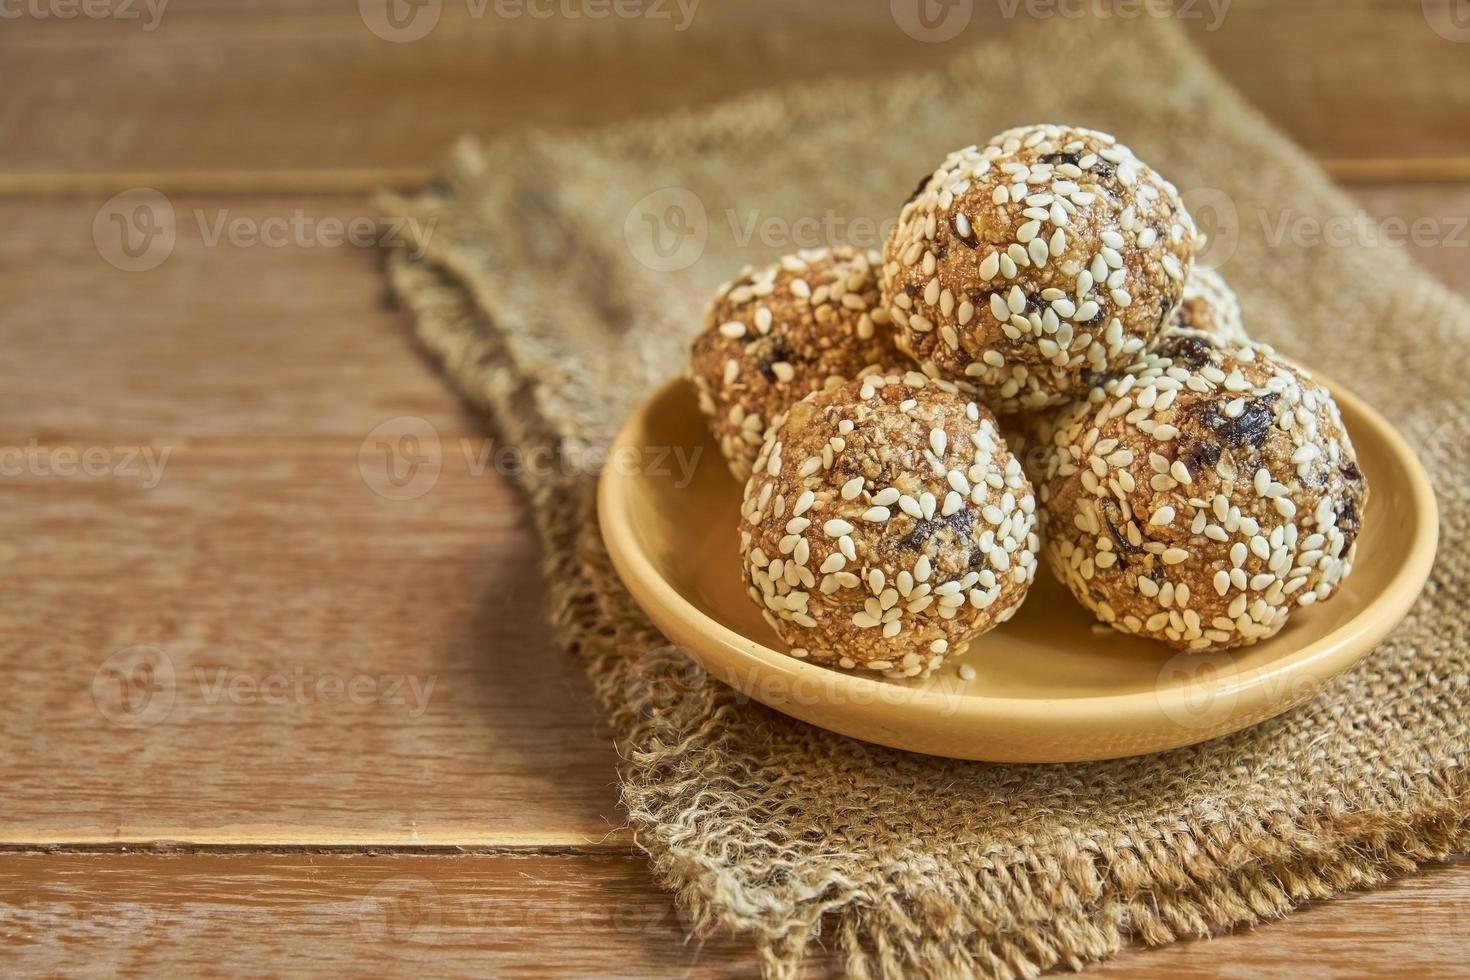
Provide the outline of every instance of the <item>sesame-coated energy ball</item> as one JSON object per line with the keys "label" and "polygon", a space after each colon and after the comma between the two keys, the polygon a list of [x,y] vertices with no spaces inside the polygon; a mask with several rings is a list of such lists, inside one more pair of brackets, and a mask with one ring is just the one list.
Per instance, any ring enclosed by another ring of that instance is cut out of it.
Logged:
{"label": "sesame-coated energy ball", "polygon": [[969,147],[952,153],[906,204],[883,252],[883,287],[900,348],[919,361],[926,374],[976,385],[993,411],[1008,412],[1061,404],[1086,392],[1087,377],[1120,371],[1161,332],[1180,303],[1193,258],[1197,230],[1173,187],[1107,133],[1042,124],[1006,131],[981,148]]}
{"label": "sesame-coated energy ball", "polygon": [[1082,603],[1115,629],[1164,641],[1177,649],[1204,650],[1241,646],[1271,636],[1284,625],[1291,610],[1330,598],[1352,566],[1368,490],[1337,408],[1327,389],[1264,345],[1228,346],[1199,331],[1179,330],[1068,413],[1054,434],[1041,495],[1048,563]]}
{"label": "sesame-coated energy ball", "polygon": [[740,531],[744,573],[749,593],[795,657],[846,668],[861,667],[898,678],[929,673],[961,645],[1010,618],[1024,598],[1036,571],[1035,497],[1021,467],[1002,442],[993,415],[948,384],[912,371],[905,374],[874,375],[811,395],[791,408],[782,424],[769,434],[745,492]]}
{"label": "sesame-coated energy ball", "polygon": [[805,250],[766,267],[745,269],[740,277],[722,287],[708,310],[704,329],[694,342],[690,372],[698,391],[700,405],[734,475],[743,482],[748,476],[767,430],[790,406],[812,391],[842,383],[873,369],[890,369],[908,360],[894,349],[877,283],[878,253],[845,248]]}
{"label": "sesame-coated energy ball", "polygon": [[1170,322],[1169,327],[1199,330],[1229,345],[1243,345],[1249,343],[1250,339],[1244,327],[1240,305],[1235,293],[1217,271],[1196,264],[1184,284],[1183,300]]}

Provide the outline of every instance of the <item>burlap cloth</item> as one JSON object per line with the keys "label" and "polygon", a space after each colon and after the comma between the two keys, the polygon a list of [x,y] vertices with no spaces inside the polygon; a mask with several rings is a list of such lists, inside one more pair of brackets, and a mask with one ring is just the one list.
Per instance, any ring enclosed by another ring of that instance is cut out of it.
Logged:
{"label": "burlap cloth", "polygon": [[[1466,768],[1470,673],[1464,610],[1470,602],[1466,493],[1470,474],[1470,309],[1390,247],[1314,245],[1306,234],[1277,239],[1282,220],[1356,214],[1356,207],[1221,81],[1168,22],[1099,23],[1058,19],[1022,27],[938,70],[898,78],[844,79],[582,135],[522,134],[456,150],[438,185],[417,196],[386,199],[385,210],[433,224],[422,263],[390,256],[392,283],[415,316],[418,337],[464,394],[520,445],[557,447],[571,469],[523,478],[535,509],[560,637],[585,662],[622,750],[622,801],[658,876],[701,928],[749,932],[769,975],[795,974],[808,944],[819,939],[856,975],[1023,975],[1104,958],[1131,940],[1159,944],[1282,915],[1304,901],[1382,882],[1470,843]],[[591,449],[605,444],[630,409],[682,366],[707,295],[746,262],[771,258],[794,244],[775,224],[747,239],[751,219],[813,217],[833,235],[868,245],[884,221],[947,150],[1029,121],[1068,121],[1113,131],[1182,188],[1216,241],[1211,258],[1237,287],[1252,331],[1366,396],[1418,449],[1439,493],[1444,535],[1430,584],[1404,624],[1370,658],[1307,705],[1231,737],[1161,755],[1077,766],[995,766],[905,754],[830,734],[738,698],[720,684],[685,684],[677,701],[666,696],[669,650],[615,578],[596,527]],[[708,237],[697,261],[637,244],[643,216]]]}

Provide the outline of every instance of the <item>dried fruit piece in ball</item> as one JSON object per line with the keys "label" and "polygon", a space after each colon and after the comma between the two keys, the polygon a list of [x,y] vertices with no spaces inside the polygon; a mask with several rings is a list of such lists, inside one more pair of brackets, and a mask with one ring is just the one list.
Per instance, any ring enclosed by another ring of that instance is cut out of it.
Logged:
{"label": "dried fruit piece in ball", "polygon": [[1292,609],[1328,599],[1351,570],[1368,490],[1335,402],[1325,387],[1264,345],[1229,346],[1202,332],[1180,329],[1068,413],[1054,433],[1041,495],[1047,562],[1083,604],[1112,627],[1190,650],[1222,649],[1256,642],[1279,631]]}
{"label": "dried fruit piece in ball", "polygon": [[809,393],[859,376],[868,369],[890,369],[907,360],[894,348],[877,284],[878,253],[845,248],[806,250],[760,268],[746,268],[738,278],[722,287],[707,311],[705,327],[693,344],[690,373],[698,391],[700,405],[736,479],[747,479],[768,427],[791,405]]}
{"label": "dried fruit piece in ball", "polygon": [[1010,618],[1025,597],[1036,570],[1035,497],[1019,463],[1003,444],[993,416],[950,384],[914,372],[872,376],[811,395],[791,408],[782,424],[770,433],[745,492],[741,526],[743,569],[748,592],[795,656],[845,668],[862,667],[899,678],[926,674],[964,643]]}
{"label": "dried fruit piece in ball", "polygon": [[883,249],[883,286],[899,347],[919,361],[925,374],[975,384],[994,411],[1008,412],[1059,405],[1086,392],[1089,377],[1121,370],[1162,331],[1180,302],[1193,259],[1197,232],[1174,187],[1108,134],[1065,126],[1037,125],[1006,131],[985,145],[952,152],[905,206]]}
{"label": "dried fruit piece in ball", "polygon": [[1221,275],[1213,269],[1196,264],[1184,284],[1183,299],[1170,323],[1170,327],[1199,330],[1229,345],[1241,345],[1249,343],[1251,339],[1245,330],[1239,301],[1234,292]]}

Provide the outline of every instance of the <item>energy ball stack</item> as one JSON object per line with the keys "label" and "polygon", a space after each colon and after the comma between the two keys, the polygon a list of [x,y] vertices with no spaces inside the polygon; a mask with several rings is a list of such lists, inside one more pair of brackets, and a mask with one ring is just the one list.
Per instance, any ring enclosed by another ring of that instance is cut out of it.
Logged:
{"label": "energy ball stack", "polygon": [[914,372],[870,376],[813,394],[795,405],[767,437],[745,491],[741,525],[743,568],[749,592],[795,657],[846,668],[861,667],[899,678],[928,674],[961,645],[1011,617],[1024,598],[1036,571],[1035,498],[1018,462],[1001,441],[993,416],[950,384]]}
{"label": "energy ball stack", "polygon": [[1196,265],[1184,285],[1183,301],[1168,325],[1170,329],[1180,328],[1199,330],[1227,344],[1236,346],[1248,344],[1250,339],[1245,330],[1239,302],[1234,292],[1219,273],[1210,268]]}
{"label": "energy ball stack", "polygon": [[1042,550],[1056,574],[1103,623],[1186,651],[1225,650],[1271,637],[1295,608],[1330,599],[1352,567],[1368,490],[1337,408],[1324,386],[1247,335],[1236,295],[1217,271],[1195,264],[1203,239],[1172,185],[1106,132],[1032,124],[950,154],[905,203],[881,253],[842,248],[805,251],[743,274],[719,290],[693,348],[690,373],[711,429],[736,477],[745,481],[739,540],[746,589],[795,658],[902,679],[928,675],[973,639],[1009,619],[1025,600]]}
{"label": "energy ball stack", "polygon": [[905,205],[883,251],[882,281],[899,348],[917,360],[927,375],[975,385],[991,410],[1008,413],[1062,404],[1088,391],[1089,378],[1121,371],[1165,328],[1181,301],[1193,260],[1197,232],[1174,187],[1106,133],[1070,127],[1040,124],[1006,131],[982,148],[970,147],[951,154]]}
{"label": "energy ball stack", "polygon": [[1277,633],[1293,608],[1328,599],[1351,568],[1367,490],[1336,406],[1327,390],[1264,345],[1230,346],[1205,333],[1181,328],[1170,332],[1155,349],[1065,415],[1056,428],[1041,490],[1048,562],[1081,602],[1112,627],[1190,650],[1222,649],[1252,643]]}
{"label": "energy ball stack", "polygon": [[736,479],[747,480],[767,430],[792,404],[811,392],[858,377],[866,371],[890,368],[904,359],[894,348],[875,273],[879,260],[877,252],[838,248],[803,251],[762,268],[747,268],[738,279],[722,287],[707,312],[705,328],[694,342],[690,373],[698,392],[700,405]]}

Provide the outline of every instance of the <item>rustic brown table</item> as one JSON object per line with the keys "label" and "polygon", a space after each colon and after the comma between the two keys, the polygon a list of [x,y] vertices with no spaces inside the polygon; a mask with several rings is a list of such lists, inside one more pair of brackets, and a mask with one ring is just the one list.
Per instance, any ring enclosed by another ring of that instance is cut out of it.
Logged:
{"label": "rustic brown table", "polygon": [[[896,29],[886,1],[707,3],[682,32],[678,6],[648,1],[638,19],[542,20],[483,3],[444,2],[436,29],[410,44],[381,40],[350,0],[175,0],[158,17],[141,0],[102,12],[60,0],[22,0],[0,20],[0,253],[4,301],[0,306],[0,665],[11,696],[0,719],[0,971],[53,974],[253,973],[654,975],[754,973],[742,940],[688,943],[668,898],[655,887],[617,808],[613,750],[584,681],[550,636],[525,505],[507,480],[478,464],[487,436],[411,348],[404,315],[387,304],[374,250],[332,245],[329,222],[370,215],[369,188],[417,180],[455,136],[530,122],[571,126],[706,102],[746,89],[867,66],[872,72],[933,62],[965,42],[918,43]],[[1203,1],[1185,22],[1215,65],[1349,188],[1369,214],[1437,229],[1409,248],[1450,286],[1470,292],[1470,26],[1412,0],[1236,0],[1218,25]],[[1470,925],[1470,865],[1450,863],[1384,889],[1308,909],[1282,923],[1157,952],[1129,951],[1100,971],[1135,976],[1464,972]],[[359,451],[376,425],[405,414],[429,420],[446,450],[443,471],[430,492],[406,501],[371,493],[359,472]],[[125,271],[98,250],[92,224],[110,194],[142,185],[166,192],[179,218],[174,251],[151,271]],[[1007,5],[979,0],[973,31],[1007,31]]]}

